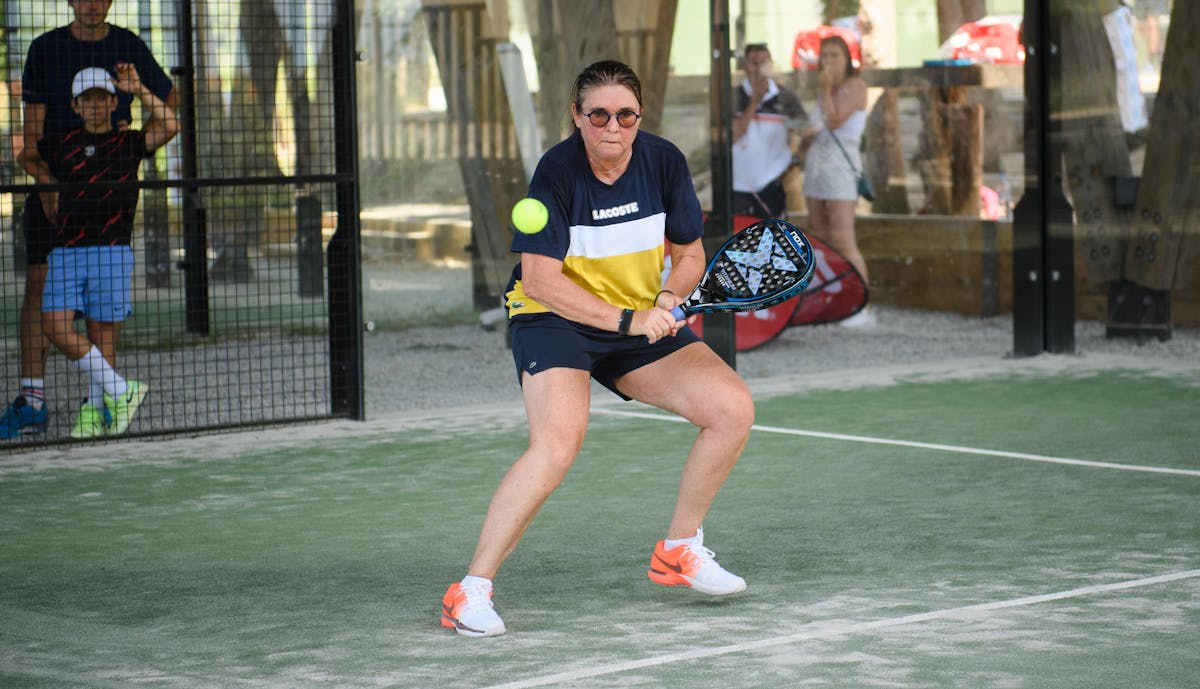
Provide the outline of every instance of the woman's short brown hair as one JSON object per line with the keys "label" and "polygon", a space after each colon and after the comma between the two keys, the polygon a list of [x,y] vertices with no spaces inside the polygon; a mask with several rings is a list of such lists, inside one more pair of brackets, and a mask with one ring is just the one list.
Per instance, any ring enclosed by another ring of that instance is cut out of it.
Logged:
{"label": "woman's short brown hair", "polygon": [[604,60],[595,62],[588,66],[579,74],[574,82],[572,90],[572,101],[576,112],[582,112],[582,105],[588,91],[598,86],[624,86],[632,92],[638,103],[639,107],[643,106],[640,81],[634,71],[628,66],[621,62],[613,60]]}

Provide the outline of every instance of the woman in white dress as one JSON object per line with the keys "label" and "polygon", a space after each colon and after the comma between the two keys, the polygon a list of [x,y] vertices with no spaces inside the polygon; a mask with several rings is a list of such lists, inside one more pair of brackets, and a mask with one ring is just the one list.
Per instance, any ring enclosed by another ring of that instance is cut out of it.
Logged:
{"label": "woman in white dress", "polygon": [[867,266],[857,245],[855,233],[855,208],[858,196],[857,175],[863,169],[859,149],[867,117],[867,86],[853,66],[848,46],[841,37],[831,36],[821,41],[819,57],[819,89],[817,107],[812,121],[814,126],[804,133],[810,143],[806,158],[803,187],[806,200],[811,231],[844,256],[862,275],[864,282],[868,279]]}

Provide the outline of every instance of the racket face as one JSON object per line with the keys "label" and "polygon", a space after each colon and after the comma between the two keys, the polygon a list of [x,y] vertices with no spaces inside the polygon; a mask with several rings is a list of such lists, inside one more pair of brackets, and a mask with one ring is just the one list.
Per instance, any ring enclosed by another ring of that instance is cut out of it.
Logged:
{"label": "racket face", "polygon": [[801,231],[785,221],[765,220],[749,227],[733,236],[714,254],[701,285],[685,307],[687,313],[755,310],[776,304],[803,289],[811,278],[815,266],[811,246]]}

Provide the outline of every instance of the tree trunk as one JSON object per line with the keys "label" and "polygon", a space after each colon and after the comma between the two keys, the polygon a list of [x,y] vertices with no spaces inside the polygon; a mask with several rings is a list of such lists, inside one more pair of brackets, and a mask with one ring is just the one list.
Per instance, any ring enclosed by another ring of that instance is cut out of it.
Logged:
{"label": "tree trunk", "polygon": [[937,12],[939,45],[949,38],[959,27],[965,23],[979,20],[987,14],[985,0],[937,0]]}
{"label": "tree trunk", "polygon": [[643,87],[643,97],[646,113],[644,126],[650,131],[660,132],[670,63],[670,53],[677,11],[678,0],[657,0],[658,10],[653,23],[649,28],[651,35],[651,52],[649,56],[649,64],[643,65],[639,74]]}
{"label": "tree trunk", "polygon": [[274,153],[274,126],[278,65],[284,54],[284,42],[279,21],[275,14],[272,2],[241,2],[239,27],[244,53],[248,57],[249,97],[257,117],[233,123],[234,127],[244,130],[248,140],[241,150],[248,152],[247,171],[275,175],[281,174]]}
{"label": "tree trunk", "polygon": [[538,68],[540,87],[538,108],[544,143],[552,145],[562,139],[574,127],[568,122],[567,112],[570,89],[574,79],[583,68],[594,61],[619,55],[613,0],[596,0],[586,3],[578,3],[573,0],[526,0],[526,10],[530,25]]}
{"label": "tree trunk", "polygon": [[827,25],[831,23],[834,19],[855,15],[858,11],[860,4],[859,0],[822,0],[822,22]]}

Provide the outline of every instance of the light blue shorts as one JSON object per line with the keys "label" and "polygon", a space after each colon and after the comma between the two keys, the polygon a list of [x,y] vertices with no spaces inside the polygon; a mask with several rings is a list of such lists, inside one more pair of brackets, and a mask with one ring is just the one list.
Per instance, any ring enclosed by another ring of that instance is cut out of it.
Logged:
{"label": "light blue shorts", "polygon": [[130,290],[134,261],[132,249],[129,245],[112,246],[60,247],[53,249],[48,256],[48,270],[42,301],[42,312],[74,311],[82,314],[86,319],[101,322],[123,322],[131,313]]}

